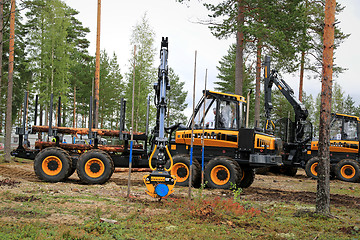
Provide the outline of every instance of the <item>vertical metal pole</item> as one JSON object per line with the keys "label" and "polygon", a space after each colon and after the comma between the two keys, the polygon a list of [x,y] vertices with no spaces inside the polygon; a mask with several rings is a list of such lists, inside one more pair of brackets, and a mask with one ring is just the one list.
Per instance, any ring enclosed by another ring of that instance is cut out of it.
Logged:
{"label": "vertical metal pole", "polygon": [[[24,136],[26,132],[25,130],[26,128],[26,123],[27,107],[27,102],[28,92],[25,92],[24,100],[24,104],[23,106],[24,110],[23,112],[22,127],[19,134],[19,147],[22,147],[23,145]],[[26,138],[25,140],[27,140]]]}
{"label": "vertical metal pole", "polygon": [[[149,128],[149,123],[150,107],[150,96],[149,94],[147,101],[147,109],[146,122],[146,126],[145,135],[148,136]],[[145,142],[145,151],[147,154],[147,139]]]}
{"label": "vertical metal pole", "polygon": [[134,118],[134,104],[135,86],[135,76],[136,58],[136,45],[134,45],[134,53],[133,72],[133,79],[132,104],[132,115],[130,132],[131,136],[130,147],[129,166],[128,185],[127,197],[130,197],[131,179],[132,161],[133,142],[133,136]]}
{"label": "vertical metal pole", "polygon": [[204,183],[204,151],[204,147],[205,135],[204,137],[205,131],[205,117],[206,105],[205,107],[206,99],[207,81],[207,72],[208,70],[206,68],[205,79],[204,97],[203,106],[203,124],[202,141],[202,163],[201,168],[202,166],[201,173],[201,187],[203,187]]}
{"label": "vertical metal pole", "polygon": [[25,122],[25,130],[29,130],[27,129],[28,123],[27,125],[28,121],[28,108],[29,98],[29,94],[28,92],[24,93],[26,94],[26,109],[24,109],[25,117],[26,115]]}
{"label": "vertical metal pole", "polygon": [[61,127],[61,97],[59,97],[58,102],[58,117],[57,126],[60,127]]}
{"label": "vertical metal pole", "polygon": [[26,126],[26,122],[27,108],[27,104],[28,92],[25,92],[24,101],[24,105],[23,118],[22,127],[25,131]]}
{"label": "vertical metal pole", "polygon": [[149,127],[149,122],[150,106],[150,96],[148,96],[147,101],[147,106],[146,121],[146,128],[145,132],[146,136],[148,135]]}
{"label": "vertical metal pole", "polygon": [[36,95],[35,102],[35,112],[34,121],[34,125],[38,124],[37,123],[37,117],[38,113],[37,115],[38,105],[38,95]]}
{"label": "vertical metal pole", "polygon": [[78,127],[76,125],[76,86],[74,86],[74,92],[73,107],[73,128],[74,128]]}
{"label": "vertical metal pole", "polygon": [[119,139],[120,141],[123,140],[123,131],[124,131],[123,127],[124,115],[123,117],[124,102],[124,98],[121,98],[120,111],[119,127]]}
{"label": "vertical metal pole", "polygon": [[93,118],[92,116],[93,122],[93,128],[98,128],[98,126],[95,121],[96,118],[97,120],[97,112],[95,108],[96,108],[97,101],[98,100],[94,99],[93,104],[93,109],[94,107],[93,114]]}
{"label": "vertical metal pole", "polygon": [[93,107],[93,98],[94,97],[90,96],[89,114],[89,122],[88,126],[89,128],[88,139],[90,140],[92,137],[92,121],[93,113],[92,115]]}
{"label": "vertical metal pole", "polygon": [[49,128],[48,137],[53,135],[52,127],[52,123],[53,109],[53,94],[51,94],[50,100],[50,104],[49,119]]}
{"label": "vertical metal pole", "polygon": [[193,109],[192,120],[191,129],[192,127],[191,134],[191,139],[190,158],[190,167],[189,180],[189,184],[188,195],[189,199],[191,199],[192,175],[193,164],[192,166],[193,158],[193,143],[194,139],[193,135],[194,129],[194,125],[195,101],[195,92],[196,74],[196,65],[197,55],[197,51],[195,51],[194,71],[194,75],[193,92]]}
{"label": "vertical metal pole", "polygon": [[[250,95],[252,91],[253,90],[249,90],[247,96],[247,108],[246,112],[247,110],[246,115],[246,128],[248,128],[249,122],[249,113],[250,99]],[[239,123],[241,120],[242,119],[239,119]],[[239,110],[242,111],[242,109]]]}

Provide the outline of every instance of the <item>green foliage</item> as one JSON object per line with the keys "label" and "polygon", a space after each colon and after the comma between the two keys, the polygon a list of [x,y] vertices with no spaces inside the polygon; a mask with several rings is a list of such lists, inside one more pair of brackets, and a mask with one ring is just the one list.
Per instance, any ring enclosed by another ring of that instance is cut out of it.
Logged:
{"label": "green foliage", "polygon": [[187,120],[186,116],[184,115],[184,111],[188,105],[185,101],[188,93],[184,88],[185,82],[180,81],[180,80],[179,76],[175,74],[174,70],[170,67],[168,72],[168,76],[170,83],[170,90],[167,94],[168,101],[167,110],[167,125],[169,126],[173,125],[177,123],[183,123],[185,124]]}
{"label": "green foliage", "polygon": [[[276,68],[282,67],[289,71],[293,71],[295,56],[298,46],[298,37],[304,26],[304,10],[301,4],[302,0],[270,1],[272,0],[245,0],[241,1],[233,0],[225,0],[217,4],[205,3],[205,7],[210,11],[209,27],[213,35],[219,38],[227,38],[233,35],[239,31],[244,33],[245,48],[247,52],[251,52],[256,53],[256,44],[260,44],[279,64]],[[243,25],[239,25],[238,18],[238,12],[241,3],[244,8],[245,21]]]}
{"label": "green foliage", "polygon": [[233,192],[234,196],[234,200],[232,201],[239,203],[240,203],[241,199],[240,201],[240,196],[243,191],[243,189],[239,187],[235,186],[237,185],[231,182],[231,185],[230,190]]}
{"label": "green foliage", "polygon": [[[106,51],[102,51],[100,59],[100,88],[99,111],[99,116],[100,128],[110,128],[110,129],[114,127],[118,128],[118,124],[120,120],[120,101],[124,94],[123,91],[122,75],[120,74],[120,70],[119,66],[117,62],[117,57],[114,52],[112,59],[110,59],[107,54]],[[115,122],[115,126],[113,125]]]}
{"label": "green foliage", "polygon": [[[15,42],[14,40],[15,59],[13,73],[13,87],[12,110],[12,122],[14,123],[16,119],[18,111],[19,111],[23,102],[24,94],[24,90],[29,88],[32,83],[31,74],[29,71],[29,62],[26,58],[26,42],[25,37],[27,33],[26,29],[22,22],[23,18],[20,14],[16,14],[15,21],[16,28],[15,29]],[[0,93],[0,133],[5,123],[4,118],[5,120],[6,105],[8,82],[8,72],[9,50],[9,28],[10,6],[10,1],[4,1],[4,14],[3,37],[2,71]]]}
{"label": "green foliage", "polygon": [[[150,93],[152,93],[152,89],[153,83],[157,81],[157,72],[154,66],[155,49],[154,44],[155,33],[149,24],[146,14],[145,14],[140,21],[134,26],[131,38],[131,45],[136,45],[136,56],[131,58],[129,62],[130,68],[128,73],[125,78],[126,81],[125,86],[125,96],[127,100],[126,123],[128,128],[131,126],[133,85],[133,80],[134,82],[134,131],[145,131],[146,123],[146,118],[147,102],[147,98]],[[152,106],[151,115],[152,117],[154,113],[154,110]],[[152,120],[155,118],[151,117],[149,118]],[[134,66],[135,63],[135,70]]]}
{"label": "green foliage", "polygon": [[[219,72],[217,76],[218,81],[214,82],[215,86],[215,90],[222,92],[233,93],[235,92],[235,68],[236,48],[236,44],[230,45],[226,55],[222,57],[217,68]],[[255,73],[252,70],[251,65],[246,65],[245,68],[243,91],[244,94],[251,90],[255,93],[254,78]],[[255,101],[254,103],[255,96],[253,93],[250,97],[250,111],[249,115],[250,119],[249,124],[252,125],[254,124],[254,109]]]}

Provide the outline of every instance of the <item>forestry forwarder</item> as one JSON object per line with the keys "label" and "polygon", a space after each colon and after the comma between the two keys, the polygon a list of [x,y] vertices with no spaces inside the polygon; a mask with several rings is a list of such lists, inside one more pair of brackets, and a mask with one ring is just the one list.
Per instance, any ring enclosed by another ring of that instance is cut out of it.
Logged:
{"label": "forestry forwarder", "polygon": [[[306,173],[309,177],[317,178],[318,154],[318,141],[311,141],[312,137],[312,126],[310,122],[306,120],[308,112],[304,105],[296,99],[291,88],[286,83],[283,79],[279,79],[276,70],[270,71],[270,57],[266,56],[265,61],[264,81],[265,85],[265,104],[267,123],[265,127],[272,126],[276,132],[275,136],[282,137],[284,149],[283,160],[284,166],[280,171],[289,175],[295,175],[298,167],[304,168]],[[330,154],[331,176],[347,182],[358,182],[360,179],[360,150],[359,146],[360,126],[360,119],[356,116],[334,113],[332,116],[330,127]],[[270,118],[270,112],[272,108],[271,99],[271,88],[274,83],[293,107],[295,114],[295,123],[288,118],[280,119],[277,123],[277,128],[272,122]]]}
{"label": "forestry forwarder", "polygon": [[[195,109],[194,116],[192,175],[191,186],[199,186],[201,177],[202,169],[200,164],[202,159],[202,139],[204,142],[204,177],[208,187],[215,188],[230,189],[234,183],[238,187],[245,188],[249,187],[253,182],[255,177],[254,168],[269,166],[278,166],[282,165],[281,158],[281,139],[276,138],[272,135],[261,132],[254,129],[245,128],[245,114],[246,108],[245,103],[245,98],[239,95],[215,92],[213,91],[206,91]],[[171,134],[172,138],[170,142],[171,149],[171,153],[173,157],[173,166],[171,170],[171,174],[176,176],[177,181],[177,185],[186,186],[189,184],[190,154],[192,120],[190,120],[187,126],[178,125],[171,127]]]}
{"label": "forestry forwarder", "polygon": [[[238,95],[206,91],[206,95],[200,101],[194,113],[195,119],[192,185],[199,186],[201,169],[199,161],[202,155],[202,148],[201,139],[204,135],[205,152],[204,162],[207,185],[212,188],[230,188],[232,183],[244,188],[249,187],[254,180],[254,168],[268,166],[277,166],[282,165],[280,152],[282,148],[280,139],[254,129],[245,128],[245,98]],[[19,142],[18,148],[12,152],[13,156],[25,158],[34,160],[34,169],[37,176],[44,181],[53,182],[65,181],[76,171],[81,181],[88,184],[103,184],[112,176],[115,167],[129,167],[129,145],[130,133],[125,131],[125,100],[121,104],[120,130],[95,129],[92,123],[94,116],[92,109],[93,103],[90,99],[89,122],[89,128],[70,128],[61,126],[61,103],[59,98],[57,118],[57,126],[52,126],[53,112],[53,100],[51,96],[49,116],[49,126],[37,126],[37,99],[36,101],[34,123],[29,132],[25,129],[27,101],[25,96],[24,103],[24,109],[23,126],[18,128]],[[150,165],[153,172],[143,178],[149,194],[154,197],[165,197],[172,193],[176,180],[178,185],[187,185],[189,180],[189,173],[190,159],[189,155],[191,140],[191,126],[190,121],[187,127],[177,125],[167,128],[163,127],[166,109],[166,91],[170,88],[167,73],[167,60],[168,48],[167,39],[163,39],[161,47],[161,62],[158,81],[154,86],[157,111],[156,127],[153,132],[154,137],[150,138],[147,133],[134,133],[134,143],[132,155],[132,168],[145,168]],[[41,136],[49,138],[55,138],[56,142],[39,140],[35,142],[35,148],[29,148],[23,144],[23,140],[28,138],[29,133],[37,133]],[[64,134],[79,135],[87,135],[91,140],[91,144],[80,144],[75,142],[63,143]],[[116,137],[121,141],[122,145],[102,145],[99,140],[100,136]],[[169,142],[164,132],[174,135]],[[202,123],[207,125],[202,135]],[[203,115],[203,103],[207,109]],[[148,152],[148,142],[151,147]]]}

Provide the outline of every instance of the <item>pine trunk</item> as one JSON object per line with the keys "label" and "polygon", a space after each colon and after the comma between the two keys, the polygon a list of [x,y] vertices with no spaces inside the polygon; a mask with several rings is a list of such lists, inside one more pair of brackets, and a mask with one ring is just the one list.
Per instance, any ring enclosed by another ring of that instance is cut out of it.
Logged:
{"label": "pine trunk", "polygon": [[323,40],[324,38],[323,63],[323,73],[322,82],[321,103],[320,118],[319,141],[319,156],[318,179],[317,184],[316,207],[316,212],[323,215],[330,216],[330,153],[329,149],[330,143],[329,128],[331,117],[331,108],[332,86],[333,51],[334,45],[334,32],[335,12],[336,0],[326,0],[325,5],[325,22]]}
{"label": "pine trunk", "polygon": [[[0,66],[2,66],[3,46],[3,3],[4,5],[3,0],[0,0],[0,57]],[[2,101],[1,97],[0,98],[0,133],[2,133],[2,118],[1,99]],[[1,92],[2,88],[2,67],[0,67],[0,96],[1,96],[3,96]]]}
{"label": "pine trunk", "polygon": [[299,101],[302,102],[303,88],[304,69],[305,59],[305,53],[303,50],[301,53],[300,71],[300,75],[299,92]]}
{"label": "pine trunk", "polygon": [[12,120],[12,103],[13,85],[13,81],[14,59],[14,54],[15,24],[15,0],[11,0],[10,24],[9,49],[9,59],[8,82],[8,87],[7,102],[6,117],[5,140],[5,154],[4,158],[5,162],[10,162],[11,158],[10,151],[11,153],[11,142]]}
{"label": "pine trunk", "polygon": [[257,48],[257,56],[256,75],[256,80],[255,99],[255,127],[259,127],[260,119],[260,87],[261,69],[261,43],[262,42],[258,41]]}
{"label": "pine trunk", "polygon": [[236,50],[235,71],[235,94],[237,94],[242,95],[243,89],[243,81],[244,77],[243,64],[243,60],[244,40],[244,35],[242,27],[243,27],[244,23],[244,5],[242,0],[238,0],[239,8],[238,6],[238,11],[237,22],[238,26],[236,38],[237,42],[236,46]]}

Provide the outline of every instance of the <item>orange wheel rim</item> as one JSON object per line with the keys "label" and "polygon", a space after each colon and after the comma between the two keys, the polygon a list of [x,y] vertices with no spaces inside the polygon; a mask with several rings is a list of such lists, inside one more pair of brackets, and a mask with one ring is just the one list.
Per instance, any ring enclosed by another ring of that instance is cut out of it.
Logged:
{"label": "orange wheel rim", "polygon": [[89,177],[93,178],[97,178],[101,176],[104,173],[105,169],[104,163],[99,159],[97,158],[91,158],[93,159],[89,159],[85,164],[85,172]]}
{"label": "orange wheel rim", "polygon": [[212,169],[210,174],[211,178],[211,179],[215,184],[220,185],[225,185],[230,179],[230,171],[225,166],[221,165],[217,165]]}
{"label": "orange wheel rim", "polygon": [[344,165],[343,167],[342,165],[340,172],[341,172],[341,176],[347,179],[350,179],[354,177],[356,173],[356,172],[355,168],[351,165]]}
{"label": "orange wheel rim", "polygon": [[311,165],[311,169],[310,169],[312,174],[315,176],[319,175],[318,174],[316,169],[318,165],[318,164],[316,161],[315,163]]}
{"label": "orange wheel rim", "polygon": [[171,171],[171,175],[177,176],[176,177],[177,182],[183,182],[187,180],[189,176],[189,169],[187,165],[183,163],[177,163],[173,165]]}
{"label": "orange wheel rim", "polygon": [[42,163],[42,169],[44,173],[50,176],[54,176],[60,173],[62,169],[62,162],[58,157],[54,156],[49,156],[45,158]]}
{"label": "orange wheel rim", "polygon": [[245,171],[242,170],[242,176],[240,181],[244,181],[243,180],[245,177]]}

